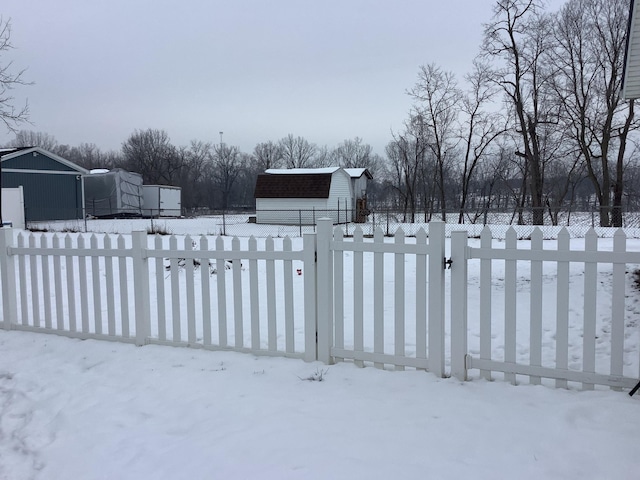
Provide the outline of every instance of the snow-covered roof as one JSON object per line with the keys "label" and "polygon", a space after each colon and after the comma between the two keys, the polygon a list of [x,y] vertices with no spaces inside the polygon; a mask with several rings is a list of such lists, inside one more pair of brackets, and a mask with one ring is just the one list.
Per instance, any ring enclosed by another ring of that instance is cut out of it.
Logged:
{"label": "snow-covered roof", "polygon": [[269,169],[265,170],[265,173],[270,174],[331,174],[335,172],[341,168],[339,167],[326,167],[324,168],[302,168],[280,169]]}
{"label": "snow-covered roof", "polygon": [[363,175],[366,175],[369,179],[373,179],[371,174],[368,170],[367,168],[344,168],[345,172],[352,178],[359,178]]}

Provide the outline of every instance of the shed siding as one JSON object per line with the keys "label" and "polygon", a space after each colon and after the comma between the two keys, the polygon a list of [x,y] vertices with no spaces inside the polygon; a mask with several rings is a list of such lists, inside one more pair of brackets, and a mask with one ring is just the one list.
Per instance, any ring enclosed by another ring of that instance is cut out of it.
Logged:
{"label": "shed siding", "polygon": [[633,99],[640,98],[640,20],[638,17],[640,13],[638,5],[640,1],[634,1],[629,30],[628,46],[625,70],[625,76],[622,94],[623,98],[628,99]]}
{"label": "shed siding", "polygon": [[342,170],[338,170],[333,175],[327,206],[330,209],[351,212],[352,206],[351,177]]}
{"label": "shed siding", "polygon": [[326,216],[326,199],[318,199],[280,198],[276,199],[272,198],[256,198],[256,223],[263,224],[297,225],[301,223],[304,225],[313,225],[317,219]]}
{"label": "shed siding", "polygon": [[15,188],[23,185],[25,206],[25,220],[30,221],[77,219],[82,217],[82,182],[79,175],[59,174],[54,173],[48,174],[25,173],[19,172],[2,172],[2,186],[6,188]]}

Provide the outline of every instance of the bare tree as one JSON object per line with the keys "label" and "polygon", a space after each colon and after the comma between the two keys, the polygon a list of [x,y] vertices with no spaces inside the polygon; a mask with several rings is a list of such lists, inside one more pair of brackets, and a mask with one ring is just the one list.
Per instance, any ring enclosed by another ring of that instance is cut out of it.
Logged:
{"label": "bare tree", "polygon": [[558,13],[553,31],[556,47],[553,52],[552,60],[557,70],[554,84],[562,109],[562,118],[583,159],[600,208],[600,226],[622,226],[621,208],[624,188],[623,176],[626,147],[630,132],[638,128],[638,123],[634,118],[634,100],[626,102],[621,98],[621,86],[623,69],[627,19],[630,3],[626,0],[570,0]]}
{"label": "bare tree", "polygon": [[353,139],[347,139],[342,142],[331,152],[331,156],[335,164],[345,168],[367,168],[374,177],[376,172],[380,169],[382,161],[381,157],[373,152],[371,145],[364,143],[361,138],[356,137]]}
{"label": "bare tree", "polygon": [[403,134],[394,135],[394,140],[387,145],[386,149],[389,170],[388,174],[389,178],[393,179],[392,184],[396,194],[400,197],[403,209],[404,221],[415,222],[418,204],[418,192],[421,178],[425,178],[423,174],[428,148],[429,134],[423,121],[410,118]]}
{"label": "bare tree", "polygon": [[14,48],[11,42],[11,23],[10,19],[5,20],[0,15],[0,119],[9,132],[15,132],[18,125],[28,121],[29,111],[29,107],[26,101],[23,107],[16,108],[14,104],[15,98],[11,95],[10,91],[18,86],[31,85],[23,77],[25,71],[24,69],[14,72],[12,62],[5,63],[2,59],[2,55]]}
{"label": "bare tree", "polygon": [[295,137],[291,134],[289,134],[279,141],[278,144],[282,151],[282,155],[286,168],[309,168],[315,166],[314,160],[318,150],[316,145],[299,136]]}
{"label": "bare tree", "polygon": [[256,144],[254,149],[253,156],[255,170],[262,172],[268,169],[275,168],[279,168],[283,162],[282,146],[271,141]]}
{"label": "bare tree", "polygon": [[407,93],[417,102],[414,107],[416,112],[412,115],[415,122],[423,122],[425,127],[429,132],[430,141],[427,145],[431,152],[435,161],[437,180],[440,196],[440,204],[443,220],[446,220],[446,203],[445,174],[454,156],[453,152],[458,141],[457,124],[456,124],[461,94],[453,73],[444,71],[433,63],[420,67],[417,84]]}
{"label": "bare tree", "polygon": [[15,147],[39,147],[49,151],[54,152],[58,146],[58,142],[53,136],[43,132],[38,132],[27,130],[20,130],[15,132],[15,138],[9,142],[8,146]]}
{"label": "bare tree", "polygon": [[525,159],[534,225],[543,224],[544,213],[543,206],[544,157],[541,147],[541,125],[548,123],[557,123],[557,105],[549,99],[549,86],[553,73],[548,67],[545,56],[549,50],[550,24],[549,18],[542,13],[540,3],[535,0],[496,0],[492,21],[485,28],[482,50],[484,56],[503,62],[493,69],[492,79],[501,88],[514,113],[514,127],[520,138],[520,146],[515,153]]}
{"label": "bare tree", "polygon": [[210,174],[215,188],[221,195],[221,207],[226,210],[229,206],[229,199],[234,186],[245,166],[246,157],[242,155],[238,147],[228,145],[221,143],[213,147],[213,154],[210,166],[211,171]]}
{"label": "bare tree", "polygon": [[463,160],[460,173],[461,193],[458,223],[464,223],[464,216],[475,172],[480,162],[488,155],[490,146],[506,129],[502,116],[484,109],[493,98],[497,91],[495,84],[490,81],[490,72],[487,65],[476,60],[472,72],[465,77],[469,85],[469,89],[462,99],[460,109],[463,116],[460,133],[463,147]]}
{"label": "bare tree", "polygon": [[123,167],[127,169],[141,174],[145,183],[149,184],[172,185],[183,167],[184,158],[178,154],[177,150],[170,142],[168,134],[162,130],[149,129],[144,131],[136,131],[122,144],[123,158]]}

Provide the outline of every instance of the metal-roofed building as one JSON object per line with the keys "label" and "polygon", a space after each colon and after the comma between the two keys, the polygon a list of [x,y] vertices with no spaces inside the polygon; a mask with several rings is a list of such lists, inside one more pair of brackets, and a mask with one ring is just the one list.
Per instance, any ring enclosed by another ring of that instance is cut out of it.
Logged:
{"label": "metal-roofed building", "polygon": [[12,188],[23,187],[25,214],[26,221],[65,220],[83,218],[83,203],[84,192],[83,175],[89,174],[87,170],[59,156],[38,147],[0,148],[0,183],[3,188]]}

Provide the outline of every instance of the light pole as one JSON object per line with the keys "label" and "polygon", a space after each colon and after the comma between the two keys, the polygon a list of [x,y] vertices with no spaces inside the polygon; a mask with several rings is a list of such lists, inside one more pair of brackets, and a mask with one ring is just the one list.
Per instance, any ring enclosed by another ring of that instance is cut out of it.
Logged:
{"label": "light pole", "polygon": [[220,145],[222,148],[223,140],[223,132],[221,131],[219,132],[220,136]]}

